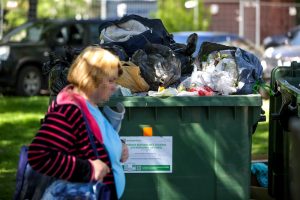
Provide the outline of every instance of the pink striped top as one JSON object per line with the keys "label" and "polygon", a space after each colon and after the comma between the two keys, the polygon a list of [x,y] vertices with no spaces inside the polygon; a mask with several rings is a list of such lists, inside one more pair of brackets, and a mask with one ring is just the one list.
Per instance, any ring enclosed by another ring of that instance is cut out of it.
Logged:
{"label": "pink striped top", "polygon": [[[29,147],[28,158],[30,164],[34,170],[44,174],[74,182],[88,182],[93,180],[93,168],[90,163],[89,160],[99,159],[106,163],[111,168],[111,165],[108,155],[104,148],[103,143],[95,138],[95,142],[99,156],[97,159],[89,140],[84,118],[79,107],[73,104],[65,104],[61,105],[57,104],[52,104],[49,108],[48,112],[45,117],[44,121]],[[112,193],[115,194],[114,178],[111,170],[111,172],[104,178],[103,182],[110,186]]]}

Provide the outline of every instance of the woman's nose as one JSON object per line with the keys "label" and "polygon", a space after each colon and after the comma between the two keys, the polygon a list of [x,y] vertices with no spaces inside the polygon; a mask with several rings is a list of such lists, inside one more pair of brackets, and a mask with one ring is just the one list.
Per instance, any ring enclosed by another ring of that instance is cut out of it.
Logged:
{"label": "woman's nose", "polygon": [[117,84],[116,83],[112,83],[112,86],[111,87],[113,92],[115,92],[117,89]]}

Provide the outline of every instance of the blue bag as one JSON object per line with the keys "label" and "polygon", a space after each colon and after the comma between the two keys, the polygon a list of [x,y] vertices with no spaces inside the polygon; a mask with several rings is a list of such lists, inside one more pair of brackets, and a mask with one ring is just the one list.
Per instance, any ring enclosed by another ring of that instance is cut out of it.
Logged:
{"label": "blue bag", "polygon": [[109,200],[110,198],[110,191],[107,185],[104,184],[100,182],[86,183],[72,183],[67,181],[61,180],[57,180],[52,183],[47,189],[44,194],[44,195],[41,200],[70,200],[74,199],[79,200]]}
{"label": "blue bag", "polygon": [[47,176],[44,175],[37,172],[32,169],[28,162],[28,155],[27,157],[28,147],[26,146],[22,146],[21,149],[17,172],[16,177],[16,187],[14,196],[14,200],[28,199],[33,200],[40,200],[46,188],[52,183],[55,178]]}
{"label": "blue bag", "polygon": [[[108,186],[100,182],[86,183],[74,183],[63,180],[56,180],[49,186],[45,192],[43,198],[42,196],[42,200],[74,200],[72,199],[81,200],[110,200],[111,198],[111,194],[110,190]],[[87,130],[88,134],[94,153],[95,153],[96,157],[99,157],[94,140],[95,140],[94,135],[93,135],[89,126],[88,123],[86,123]],[[83,112],[83,116],[85,120],[87,122],[86,118],[85,114]]]}

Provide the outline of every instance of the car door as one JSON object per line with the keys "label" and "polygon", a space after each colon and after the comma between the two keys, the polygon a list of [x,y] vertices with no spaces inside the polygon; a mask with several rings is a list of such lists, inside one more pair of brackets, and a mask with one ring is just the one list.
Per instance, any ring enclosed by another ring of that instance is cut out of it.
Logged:
{"label": "car door", "polygon": [[26,62],[30,62],[43,63],[47,58],[47,54],[44,53],[49,51],[49,49],[46,45],[46,42],[42,32],[46,25],[46,24],[42,22],[37,22],[39,23],[34,23],[26,28],[22,29],[11,36],[7,43],[10,47],[11,54],[7,62],[11,62],[11,66],[17,66],[14,73],[17,73],[18,69],[22,64]]}

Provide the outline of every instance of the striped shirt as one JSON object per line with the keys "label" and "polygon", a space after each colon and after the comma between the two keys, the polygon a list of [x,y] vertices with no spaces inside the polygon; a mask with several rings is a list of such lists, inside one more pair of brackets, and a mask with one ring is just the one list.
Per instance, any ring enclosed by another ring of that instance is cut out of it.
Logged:
{"label": "striped shirt", "polygon": [[98,159],[96,156],[91,145],[83,116],[79,108],[75,105],[70,104],[62,105],[53,104],[49,109],[42,125],[29,147],[28,156],[28,161],[32,168],[38,172],[44,174],[73,182],[86,182],[93,181],[93,168],[89,160],[100,159],[108,165],[111,172],[104,177],[103,182],[111,188],[112,196],[116,195],[114,178],[112,172],[111,164],[108,155],[103,146],[99,141],[95,139],[95,142],[99,156]]}

